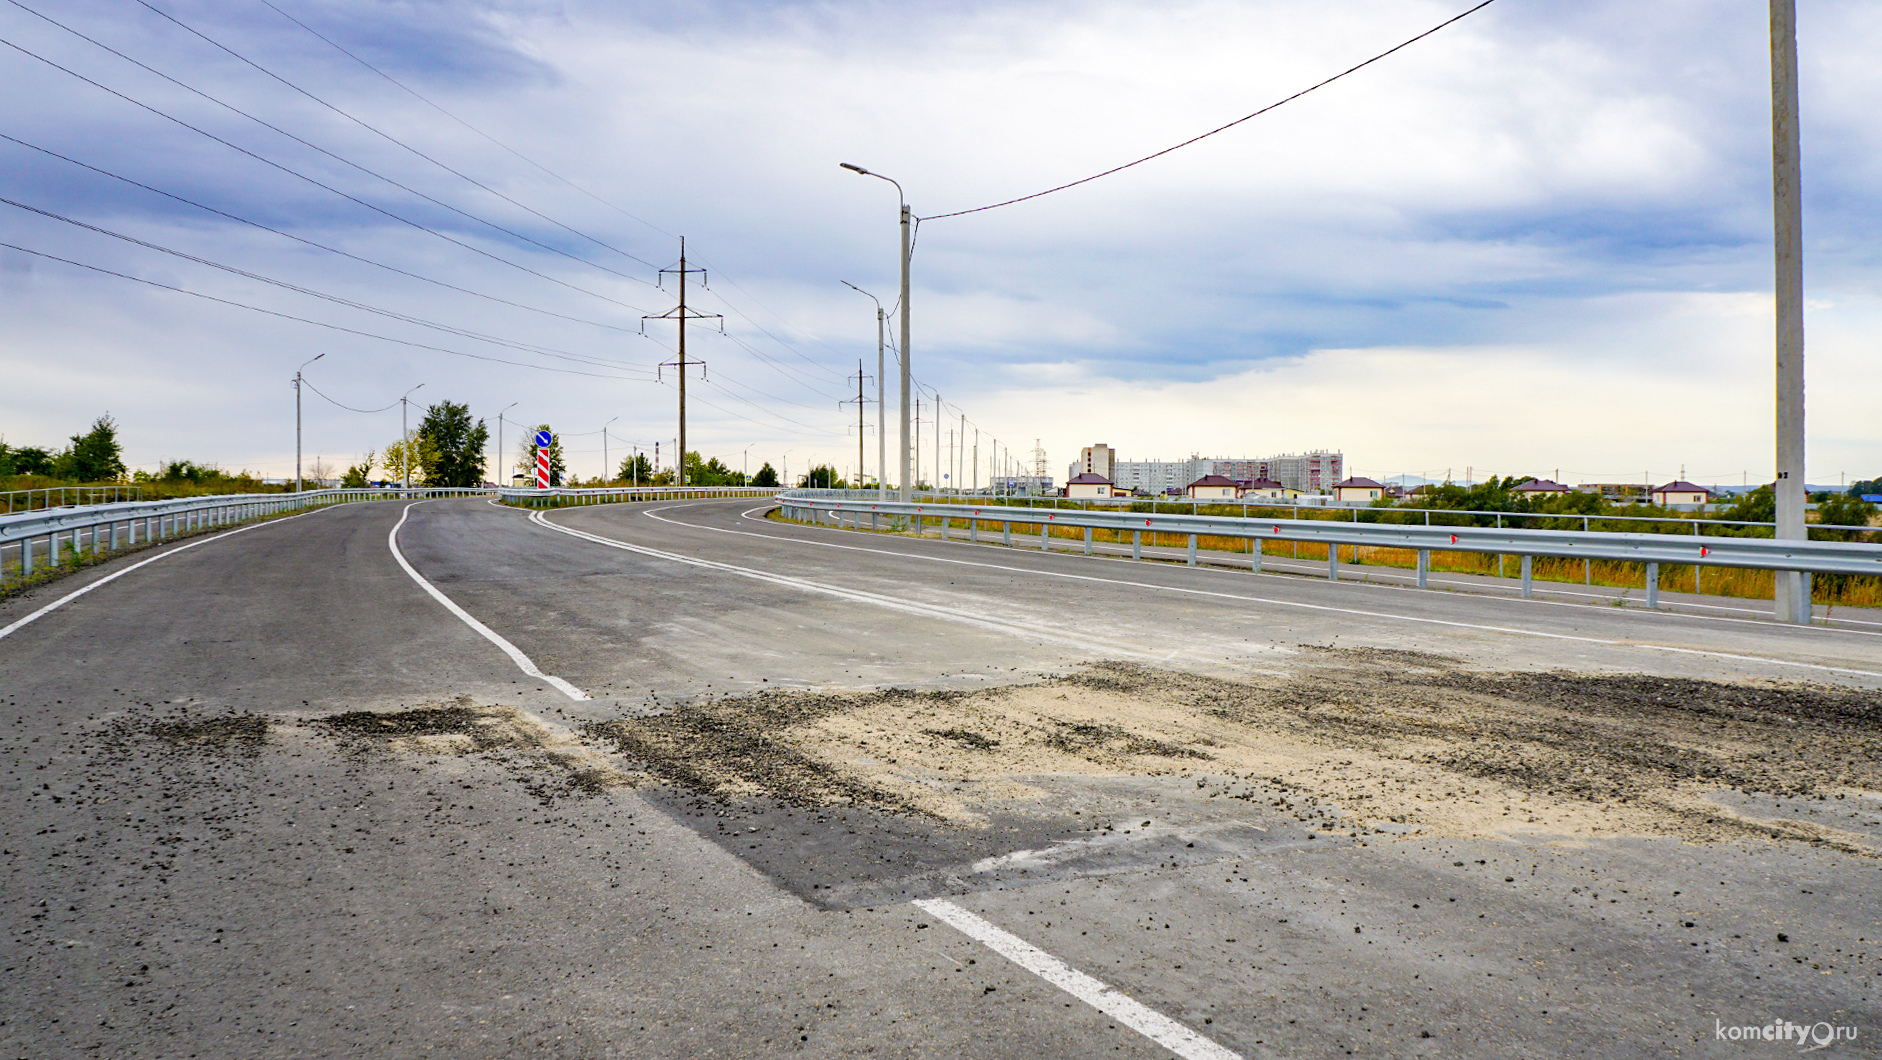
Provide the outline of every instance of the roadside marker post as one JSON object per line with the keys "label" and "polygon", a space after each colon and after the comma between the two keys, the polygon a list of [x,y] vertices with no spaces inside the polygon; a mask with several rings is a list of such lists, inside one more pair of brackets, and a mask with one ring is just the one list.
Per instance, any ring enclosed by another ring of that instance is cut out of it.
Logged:
{"label": "roadside marker post", "polygon": [[545,490],[550,487],[550,463],[549,448],[553,441],[551,433],[545,429],[537,432],[534,439],[536,447],[536,472],[537,488]]}

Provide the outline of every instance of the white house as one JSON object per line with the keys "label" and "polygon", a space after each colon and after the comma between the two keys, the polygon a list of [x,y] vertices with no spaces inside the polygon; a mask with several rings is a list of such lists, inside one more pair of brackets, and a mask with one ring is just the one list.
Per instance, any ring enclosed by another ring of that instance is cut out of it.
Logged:
{"label": "white house", "polygon": [[1659,505],[1701,505],[1709,502],[1710,494],[1705,488],[1683,480],[1678,480],[1656,488],[1651,491],[1652,502]]}
{"label": "white house", "polygon": [[1223,476],[1213,474],[1204,476],[1190,483],[1186,490],[1186,495],[1193,499],[1224,500],[1238,500],[1239,487],[1236,482]]}
{"label": "white house", "polygon": [[1385,486],[1369,478],[1353,477],[1338,482],[1333,489],[1336,501],[1374,501],[1383,497]]}
{"label": "white house", "polygon": [[1103,475],[1092,473],[1081,473],[1068,480],[1066,487],[1066,497],[1071,498],[1109,498],[1117,495],[1114,483]]}

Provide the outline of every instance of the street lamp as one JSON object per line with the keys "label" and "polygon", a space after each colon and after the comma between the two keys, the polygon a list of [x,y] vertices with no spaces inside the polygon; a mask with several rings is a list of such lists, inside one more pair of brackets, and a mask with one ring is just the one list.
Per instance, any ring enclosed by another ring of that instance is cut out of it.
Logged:
{"label": "street lamp", "polygon": [[296,395],[296,493],[302,492],[302,431],[301,400],[302,370],[308,365],[324,357],[324,352],[306,361],[297,370],[294,380],[294,387]]}
{"label": "street lamp", "polygon": [[411,463],[413,457],[411,439],[409,430],[408,399],[410,394],[426,384],[421,383],[415,386],[399,399],[401,404],[403,444],[402,463],[403,480],[401,489],[409,491]]}
{"label": "street lamp", "polygon": [[910,326],[910,276],[912,245],[912,215],[899,182],[850,163],[840,163],[841,167],[861,175],[881,178],[896,186],[900,205],[901,248],[900,299],[899,303],[900,323],[900,455],[901,473],[899,489],[900,500],[910,501],[913,470],[911,461],[910,436],[911,337]]}
{"label": "street lamp", "polygon": [[792,450],[788,449],[783,452],[781,460],[782,470],[782,479],[781,483],[782,487],[787,489],[792,488],[788,472],[788,455]]}
{"label": "street lamp", "polygon": [[602,478],[604,487],[611,481],[610,467],[608,461],[608,438],[607,429],[611,424],[619,419],[618,415],[606,422],[601,432],[603,436],[604,470]]}
{"label": "street lamp", "polygon": [[[503,436],[504,414],[518,402],[512,402],[509,406],[505,406],[499,413],[499,421],[498,470],[500,476],[502,471],[503,449]],[[499,487],[503,484],[499,481]]]}
{"label": "street lamp", "polygon": [[884,406],[885,370],[885,329],[886,313],[877,297],[846,281],[840,281],[852,289],[870,298],[877,306],[878,338],[878,436],[879,448],[878,475],[878,499],[886,499],[886,426]]}

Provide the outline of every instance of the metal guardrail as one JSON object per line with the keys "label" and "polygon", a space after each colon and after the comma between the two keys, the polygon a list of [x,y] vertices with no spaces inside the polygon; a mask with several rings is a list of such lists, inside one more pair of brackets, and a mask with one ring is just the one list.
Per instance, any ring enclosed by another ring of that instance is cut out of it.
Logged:
{"label": "metal guardrail", "polygon": [[55,508],[141,500],[142,486],[101,486],[50,487],[22,490],[0,491],[0,502],[5,504],[4,514]]}
{"label": "metal guardrail", "polygon": [[673,499],[707,499],[729,497],[769,497],[781,491],[775,487],[725,486],[708,487],[647,486],[643,487],[608,487],[584,488],[552,487],[548,489],[502,487],[494,491],[505,501],[527,502],[534,506],[546,505],[553,506],[567,500],[577,505]]}
{"label": "metal guardrail", "polygon": [[[908,520],[917,527],[926,519],[967,522],[970,539],[977,540],[983,524],[999,525],[1008,544],[1013,524],[1043,528],[1041,548],[1051,548],[1051,527],[1084,528],[1086,551],[1091,550],[1091,531],[1101,529],[1130,535],[1134,557],[1141,557],[1142,534],[1179,535],[1187,539],[1189,563],[1197,563],[1197,539],[1204,536],[1402,549],[1417,552],[1418,584],[1424,587],[1433,550],[1521,556],[1524,596],[1531,595],[1531,559],[1536,556],[1646,563],[1650,601],[1657,598],[1658,565],[1667,564],[1882,576],[1882,544],[1626,533],[1395,524],[1162,513],[1072,510],[949,503],[887,501],[864,495],[837,497],[800,490],[783,492],[777,499],[789,518],[860,526],[866,517],[877,530],[884,518]],[[1339,549],[1328,547],[1329,577],[1337,577]],[[1261,551],[1255,548],[1249,558],[1259,570]]]}
{"label": "metal guardrail", "polygon": [[[1592,522],[1670,524],[1698,533],[1703,528],[1762,528],[1775,533],[1775,522],[1715,519],[1693,514],[1657,515],[1586,514],[1573,512],[1518,512],[1493,510],[1375,507],[1369,502],[1340,502],[1327,497],[1206,499],[1128,496],[1108,498],[1077,498],[1019,495],[1009,496],[915,492],[914,500],[932,503],[1040,507],[1067,509],[1126,509],[1149,504],[1153,513],[1162,510],[1199,514],[1201,508],[1238,507],[1247,511],[1288,509],[1315,513],[1316,518],[1336,518],[1349,521],[1397,521],[1409,516],[1423,516],[1426,525],[1463,525],[1490,518],[1498,527],[1530,521],[1581,522],[1585,531]],[[875,489],[793,489],[791,494],[855,498],[878,496]],[[1852,529],[1810,523],[1808,530]]]}
{"label": "metal guardrail", "polygon": [[291,512],[348,502],[467,495],[487,495],[490,491],[479,489],[409,489],[335,489],[288,493],[220,495],[49,509],[0,515],[0,583],[15,574],[24,580],[42,567],[63,565],[71,557],[88,552],[95,557],[117,549],[158,542],[201,531]]}

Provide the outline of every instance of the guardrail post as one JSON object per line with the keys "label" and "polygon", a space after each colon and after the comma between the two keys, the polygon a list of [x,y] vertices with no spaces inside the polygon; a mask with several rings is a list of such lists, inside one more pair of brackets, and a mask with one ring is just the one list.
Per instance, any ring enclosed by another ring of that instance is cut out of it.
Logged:
{"label": "guardrail post", "polygon": [[22,538],[21,543],[21,569],[22,577],[30,576],[33,570],[32,543],[31,538]]}
{"label": "guardrail post", "polygon": [[1254,537],[1248,538],[1251,561],[1251,573],[1257,573],[1261,572],[1263,549],[1261,539]]}
{"label": "guardrail post", "polygon": [[1010,521],[1002,521],[1002,544],[1007,547],[1011,547],[1012,543],[1011,529],[1011,525]]}
{"label": "guardrail post", "polygon": [[977,518],[969,519],[969,537],[970,543],[977,543],[978,539],[978,525],[979,521]]}
{"label": "guardrail post", "polygon": [[1328,579],[1337,581],[1339,576],[1338,544],[1328,544]]}
{"label": "guardrail post", "polygon": [[1093,529],[1089,526],[1084,529],[1084,553],[1088,556],[1093,554]]}
{"label": "guardrail post", "polygon": [[1186,559],[1187,565],[1194,567],[1198,565],[1197,551],[1198,549],[1198,535],[1194,534],[1190,534],[1187,538],[1187,554]]}
{"label": "guardrail post", "polygon": [[1042,551],[1049,551],[1050,531],[1051,526],[1050,522],[1042,522],[1039,525]]}
{"label": "guardrail post", "polygon": [[1431,553],[1430,549],[1418,549],[1416,559],[1416,586],[1422,589],[1428,587],[1428,574],[1430,567]]}
{"label": "guardrail post", "polygon": [[1142,532],[1134,530],[1132,540],[1132,556],[1133,560],[1142,560],[1142,551],[1141,544]]}
{"label": "guardrail post", "polygon": [[1647,605],[1648,609],[1657,609],[1658,605],[1659,577],[1659,563],[1650,561],[1646,566],[1646,583]]}
{"label": "guardrail post", "polygon": [[922,517],[918,512],[913,518],[912,522],[913,532],[916,537],[921,537],[923,533],[922,522]]}
{"label": "guardrail post", "polygon": [[1522,599],[1533,599],[1532,578],[1532,556],[1524,553],[1521,557],[1521,577]]}

